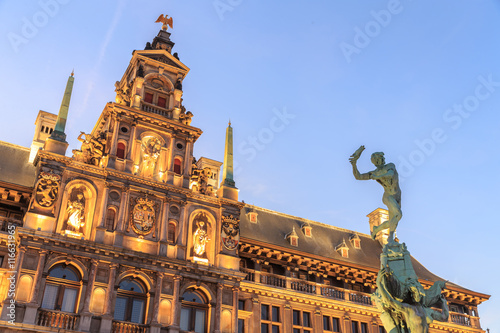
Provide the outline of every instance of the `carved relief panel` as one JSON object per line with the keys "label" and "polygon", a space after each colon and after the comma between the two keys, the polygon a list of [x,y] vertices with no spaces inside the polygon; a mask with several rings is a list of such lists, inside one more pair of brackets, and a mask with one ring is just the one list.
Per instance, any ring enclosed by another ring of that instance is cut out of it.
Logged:
{"label": "carved relief panel", "polygon": [[156,238],[157,234],[157,230],[159,211],[159,206],[157,202],[146,197],[138,197],[134,198],[131,198],[130,207],[130,214],[129,223],[127,228],[127,232],[133,231],[133,232],[141,237],[144,237],[151,234],[152,238]]}
{"label": "carved relief panel", "polygon": [[62,178],[58,175],[50,172],[41,172],[38,180],[35,186],[35,193],[30,209],[34,209],[43,210],[53,213],[54,206],[58,198],[60,182]]}
{"label": "carved relief panel", "polygon": [[224,216],[222,220],[222,226],[221,235],[222,243],[223,247],[227,250],[232,251],[236,250],[239,243],[240,234],[239,231],[239,220],[231,215],[227,216]]}

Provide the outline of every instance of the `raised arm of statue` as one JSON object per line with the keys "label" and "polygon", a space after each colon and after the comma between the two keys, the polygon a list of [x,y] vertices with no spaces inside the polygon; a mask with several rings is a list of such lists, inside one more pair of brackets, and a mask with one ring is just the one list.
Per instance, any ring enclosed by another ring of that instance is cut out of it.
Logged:
{"label": "raised arm of statue", "polygon": [[362,144],[350,157],[349,160],[352,165],[353,169],[353,173],[354,177],[358,180],[367,180],[371,179],[369,173],[367,173],[361,174],[358,169],[356,164],[358,159],[360,158],[361,154],[365,148]]}

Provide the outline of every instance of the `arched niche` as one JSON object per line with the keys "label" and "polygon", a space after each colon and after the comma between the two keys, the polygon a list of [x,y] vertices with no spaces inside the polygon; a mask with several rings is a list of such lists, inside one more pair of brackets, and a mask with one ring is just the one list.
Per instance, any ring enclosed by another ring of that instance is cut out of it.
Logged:
{"label": "arched niche", "polygon": [[139,175],[144,177],[153,178],[159,180],[166,170],[168,150],[167,145],[168,142],[160,135],[151,131],[146,131],[139,135],[139,140],[136,144],[134,160],[135,166],[134,172]]}
{"label": "arched niche", "polygon": [[170,315],[171,317],[171,302],[166,299],[162,299],[159,306],[158,318],[158,322],[163,326],[167,326],[170,324],[171,320]]}
{"label": "arched niche", "polygon": [[145,82],[147,86],[153,88],[153,89],[162,90],[166,93],[170,92],[174,90],[174,86],[172,82],[165,76],[158,73],[148,73],[144,78]]}
{"label": "arched niche", "polygon": [[29,302],[31,299],[31,295],[33,283],[33,279],[32,276],[25,274],[20,277],[18,284],[16,299],[16,301],[21,302]]}
{"label": "arched niche", "polygon": [[80,179],[76,179],[69,182],[65,187],[61,206],[58,218],[57,228],[56,232],[71,237],[89,239],[91,235],[95,212],[95,208],[97,193],[95,187],[88,181]]}
{"label": "arched niche", "polygon": [[106,292],[103,288],[99,287],[98,287],[93,290],[90,306],[90,311],[95,314],[102,314],[104,313],[106,298]]}
{"label": "arched niche", "polygon": [[191,213],[189,218],[188,251],[188,256],[192,261],[204,264],[214,264],[215,254],[217,248],[216,244],[217,240],[216,237],[217,221],[212,213],[204,209],[196,209]]}

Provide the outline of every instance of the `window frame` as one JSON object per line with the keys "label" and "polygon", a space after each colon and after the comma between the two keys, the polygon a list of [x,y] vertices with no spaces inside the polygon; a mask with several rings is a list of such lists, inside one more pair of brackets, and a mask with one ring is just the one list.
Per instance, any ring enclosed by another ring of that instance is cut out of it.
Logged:
{"label": "window frame", "polygon": [[[79,305],[81,295],[82,279],[80,272],[72,265],[56,264],[49,269],[49,273],[46,279],[44,288],[44,292],[42,297],[41,308],[46,310],[59,311],[67,313],[76,313]],[[69,269],[75,274],[78,281],[50,276],[50,275],[57,267],[61,267],[64,269]],[[76,295],[73,306],[73,310],[70,312],[61,310],[65,299],[67,289],[76,290]],[[55,293],[56,294],[54,308],[48,308],[43,307],[44,301],[47,294],[47,286],[55,286],[57,289]]]}
{"label": "window frame", "polygon": [[[180,325],[182,325],[182,317],[183,309],[188,309],[188,327],[187,331],[194,332],[196,325],[196,316],[197,310],[204,310],[204,326],[203,333],[208,333],[208,326],[209,312],[210,308],[209,305],[209,301],[207,297],[202,290],[198,290],[190,289],[186,289],[184,292],[182,297],[188,292],[196,294],[205,303],[200,303],[196,302],[188,301],[182,298],[181,302],[181,312]],[[183,330],[181,327],[181,331]]]}
{"label": "window frame", "polygon": [[[267,327],[267,333],[274,333],[273,329],[277,327],[277,333],[283,332],[282,319],[282,312],[281,307],[276,305],[270,304],[261,304],[261,332],[263,326]],[[266,318],[268,319],[263,319],[263,309],[267,306],[267,311]],[[274,310],[277,310],[277,319],[274,315]],[[279,321],[274,320],[276,319]]]}
{"label": "window frame", "polygon": [[[146,286],[140,279],[128,277],[126,277],[121,280],[119,285],[121,285],[124,281],[129,280],[134,282],[138,284],[143,288],[144,292],[139,292],[126,290],[118,288],[116,292],[115,307],[116,310],[116,302],[119,298],[127,300],[126,301],[124,319],[118,319],[114,316],[118,315],[115,309],[114,313],[113,318],[119,321],[129,322],[142,325],[145,324],[146,320],[147,311],[149,300],[148,294]],[[140,322],[136,322],[132,321],[134,300],[143,301],[144,306],[141,315],[142,319]]]}
{"label": "window frame", "polygon": [[[314,331],[313,318],[310,311],[306,311],[297,309],[293,309],[292,312],[292,332],[295,333],[311,333]],[[304,322],[305,315],[307,313],[309,326],[304,326]],[[296,323],[295,318],[295,313],[299,313],[298,317],[299,321],[300,322]]]}

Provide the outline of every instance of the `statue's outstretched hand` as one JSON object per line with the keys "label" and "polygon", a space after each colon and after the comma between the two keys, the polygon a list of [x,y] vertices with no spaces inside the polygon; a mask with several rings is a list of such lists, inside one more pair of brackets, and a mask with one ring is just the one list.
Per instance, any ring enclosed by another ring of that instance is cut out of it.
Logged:
{"label": "statue's outstretched hand", "polygon": [[358,160],[365,148],[364,145],[362,145],[350,156],[349,161],[352,163],[356,163],[357,159]]}

